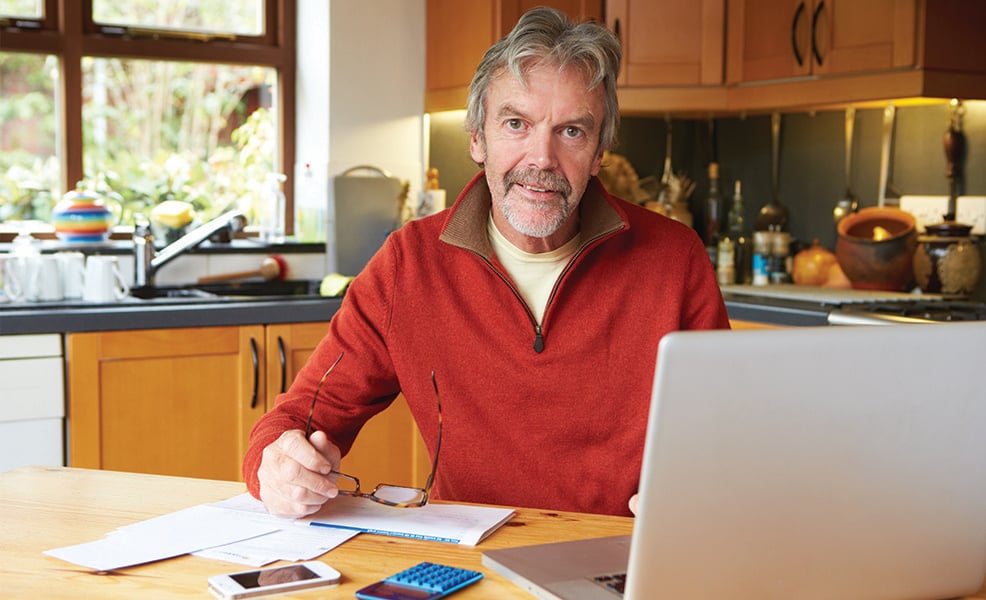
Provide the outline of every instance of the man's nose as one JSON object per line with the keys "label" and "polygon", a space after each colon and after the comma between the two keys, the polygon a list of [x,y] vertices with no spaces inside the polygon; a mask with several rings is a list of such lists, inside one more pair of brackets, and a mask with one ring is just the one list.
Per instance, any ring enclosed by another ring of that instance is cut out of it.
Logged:
{"label": "man's nose", "polygon": [[549,170],[554,168],[558,165],[556,148],[557,140],[553,132],[549,131],[538,130],[531,138],[531,146],[529,156],[529,161],[531,165],[542,170]]}

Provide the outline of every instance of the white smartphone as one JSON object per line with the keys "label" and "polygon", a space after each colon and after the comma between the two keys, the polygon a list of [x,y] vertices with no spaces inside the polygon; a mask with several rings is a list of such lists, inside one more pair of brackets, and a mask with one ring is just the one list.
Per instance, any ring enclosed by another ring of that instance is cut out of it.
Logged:
{"label": "white smartphone", "polygon": [[284,566],[280,566],[208,577],[209,590],[216,596],[224,600],[246,598],[279,593],[321,586],[337,585],[341,578],[340,572],[320,561],[310,561]]}

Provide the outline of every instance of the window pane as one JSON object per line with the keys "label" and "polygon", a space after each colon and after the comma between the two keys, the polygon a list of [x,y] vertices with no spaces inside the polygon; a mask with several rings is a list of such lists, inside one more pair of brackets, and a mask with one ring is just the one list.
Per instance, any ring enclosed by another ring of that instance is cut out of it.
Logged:
{"label": "window pane", "polygon": [[53,203],[58,194],[60,168],[56,150],[55,90],[57,86],[58,70],[56,57],[48,55],[0,52],[0,222],[23,220],[48,220]]}
{"label": "window pane", "polygon": [[276,75],[273,68],[164,61],[132,60],[86,57],[83,61],[83,118],[85,187],[109,196],[122,205],[121,224],[132,224],[135,213],[151,216],[151,209],[167,199],[192,203],[198,220],[204,221],[235,207],[255,216],[256,198],[266,176],[275,170],[276,143],[274,106]]}
{"label": "window pane", "polygon": [[162,2],[158,0],[93,0],[93,20],[97,23],[114,25],[201,32],[227,33],[250,36],[263,35],[263,0],[199,0],[192,2]]}
{"label": "window pane", "polygon": [[40,19],[44,17],[43,0],[0,0],[0,16],[9,17]]}

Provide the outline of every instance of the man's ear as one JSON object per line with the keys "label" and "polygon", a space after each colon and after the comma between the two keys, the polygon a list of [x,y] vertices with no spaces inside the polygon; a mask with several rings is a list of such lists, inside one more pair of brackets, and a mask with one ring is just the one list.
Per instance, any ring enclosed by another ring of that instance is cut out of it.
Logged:
{"label": "man's ear", "polygon": [[590,174],[593,176],[597,176],[600,170],[604,152],[599,152],[595,159],[593,161],[590,168]]}
{"label": "man's ear", "polygon": [[481,165],[485,162],[486,158],[485,145],[480,133],[477,131],[473,131],[470,136],[470,145],[469,149],[471,158],[478,164]]}

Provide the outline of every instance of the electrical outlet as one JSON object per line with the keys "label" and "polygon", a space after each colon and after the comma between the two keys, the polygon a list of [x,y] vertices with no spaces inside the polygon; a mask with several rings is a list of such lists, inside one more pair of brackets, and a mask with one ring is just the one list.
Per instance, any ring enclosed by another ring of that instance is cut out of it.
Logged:
{"label": "electrical outlet", "polygon": [[916,229],[919,233],[923,233],[926,226],[941,223],[948,208],[948,196],[927,196],[905,195],[900,198],[899,207],[915,216],[917,223]]}
{"label": "electrical outlet", "polygon": [[974,225],[971,234],[982,235],[986,234],[986,196],[962,196],[957,199],[956,218],[957,222]]}
{"label": "electrical outlet", "polygon": [[[900,208],[914,215],[917,221],[917,229],[921,234],[927,225],[941,223],[948,208],[948,196],[921,196],[905,195],[900,198]],[[962,223],[973,225],[971,233],[977,235],[986,235],[986,196],[960,196],[956,202],[956,221]]]}

